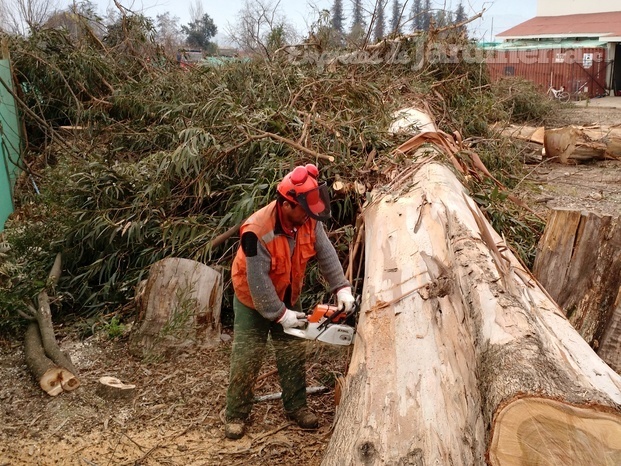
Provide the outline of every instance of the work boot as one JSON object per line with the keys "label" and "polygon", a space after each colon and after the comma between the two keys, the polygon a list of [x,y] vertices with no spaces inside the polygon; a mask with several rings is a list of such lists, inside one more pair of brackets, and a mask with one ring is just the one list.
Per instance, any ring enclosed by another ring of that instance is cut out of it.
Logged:
{"label": "work boot", "polygon": [[241,419],[231,419],[226,422],[225,427],[225,437],[229,439],[235,440],[239,439],[243,437],[245,433],[245,422]]}
{"label": "work boot", "polygon": [[287,416],[289,419],[295,421],[298,425],[300,427],[304,429],[317,429],[319,424],[318,418],[308,407],[304,407],[292,413],[288,413]]}

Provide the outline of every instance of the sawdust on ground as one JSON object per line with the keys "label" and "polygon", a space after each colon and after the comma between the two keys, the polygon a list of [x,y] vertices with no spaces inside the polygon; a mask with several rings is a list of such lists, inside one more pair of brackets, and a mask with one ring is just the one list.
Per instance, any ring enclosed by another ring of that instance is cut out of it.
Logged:
{"label": "sawdust on ground", "polygon": [[[334,388],[322,394],[309,396],[310,405],[320,415],[322,422],[319,431],[305,432],[286,420],[279,400],[258,403],[254,409],[248,435],[240,441],[225,440],[223,433],[222,412],[224,407],[231,342],[226,340],[213,348],[182,354],[155,364],[147,364],[129,355],[125,339],[109,340],[100,333],[80,341],[61,328],[56,330],[63,350],[68,351],[80,373],[82,386],[75,391],[52,398],[44,394],[33,381],[26,368],[20,341],[0,341],[0,378],[4,381],[0,389],[0,466],[43,465],[88,465],[95,466],[128,465],[319,465],[330,435],[334,413]],[[524,197],[541,211],[557,207],[584,209],[621,216],[621,161],[604,161],[572,166],[549,162],[528,167],[529,174],[524,180]],[[308,363],[309,386],[334,386],[334,376],[345,373],[351,350],[314,343],[310,347]],[[603,124],[608,125],[621,124],[621,109],[594,107],[565,109],[546,124],[550,126]],[[105,402],[94,394],[98,379],[106,375],[117,377],[127,383],[136,384],[138,394],[133,402]],[[280,390],[272,356],[265,364],[257,394],[275,393]]]}

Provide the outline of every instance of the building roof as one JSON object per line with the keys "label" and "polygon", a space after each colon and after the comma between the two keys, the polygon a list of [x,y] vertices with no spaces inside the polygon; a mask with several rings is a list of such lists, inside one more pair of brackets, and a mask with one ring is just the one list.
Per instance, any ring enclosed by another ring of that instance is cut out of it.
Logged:
{"label": "building roof", "polygon": [[601,40],[616,41],[621,41],[621,11],[599,13],[577,14],[558,16],[543,16],[535,17],[522,23],[499,34],[496,36],[506,39],[543,38],[582,37],[595,37]]}

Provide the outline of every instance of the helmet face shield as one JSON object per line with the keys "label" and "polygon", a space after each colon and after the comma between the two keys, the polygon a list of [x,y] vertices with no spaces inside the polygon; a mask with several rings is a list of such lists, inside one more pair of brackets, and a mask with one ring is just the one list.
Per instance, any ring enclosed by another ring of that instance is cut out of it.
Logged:
{"label": "helmet face shield", "polygon": [[330,219],[331,215],[330,206],[330,200],[328,188],[325,182],[319,185],[315,188],[303,193],[301,193],[296,196],[296,200],[304,209],[310,217],[316,220],[324,222]]}

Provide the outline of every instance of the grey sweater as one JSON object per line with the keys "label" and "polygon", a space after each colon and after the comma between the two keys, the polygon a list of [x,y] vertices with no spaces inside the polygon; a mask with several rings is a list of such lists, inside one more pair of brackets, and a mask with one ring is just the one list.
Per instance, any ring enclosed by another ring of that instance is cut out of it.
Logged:
{"label": "grey sweater", "polygon": [[[257,242],[257,254],[246,258],[247,268],[247,281],[256,310],[265,318],[273,321],[277,320],[284,314],[286,306],[279,298],[269,275],[271,267],[271,257],[268,251],[261,242]],[[328,238],[322,222],[318,222],[315,229],[316,239],[315,250],[320,272],[329,285],[331,292],[350,285],[344,274],[336,252]],[[290,249],[293,252],[295,245],[295,238],[288,237]]]}

